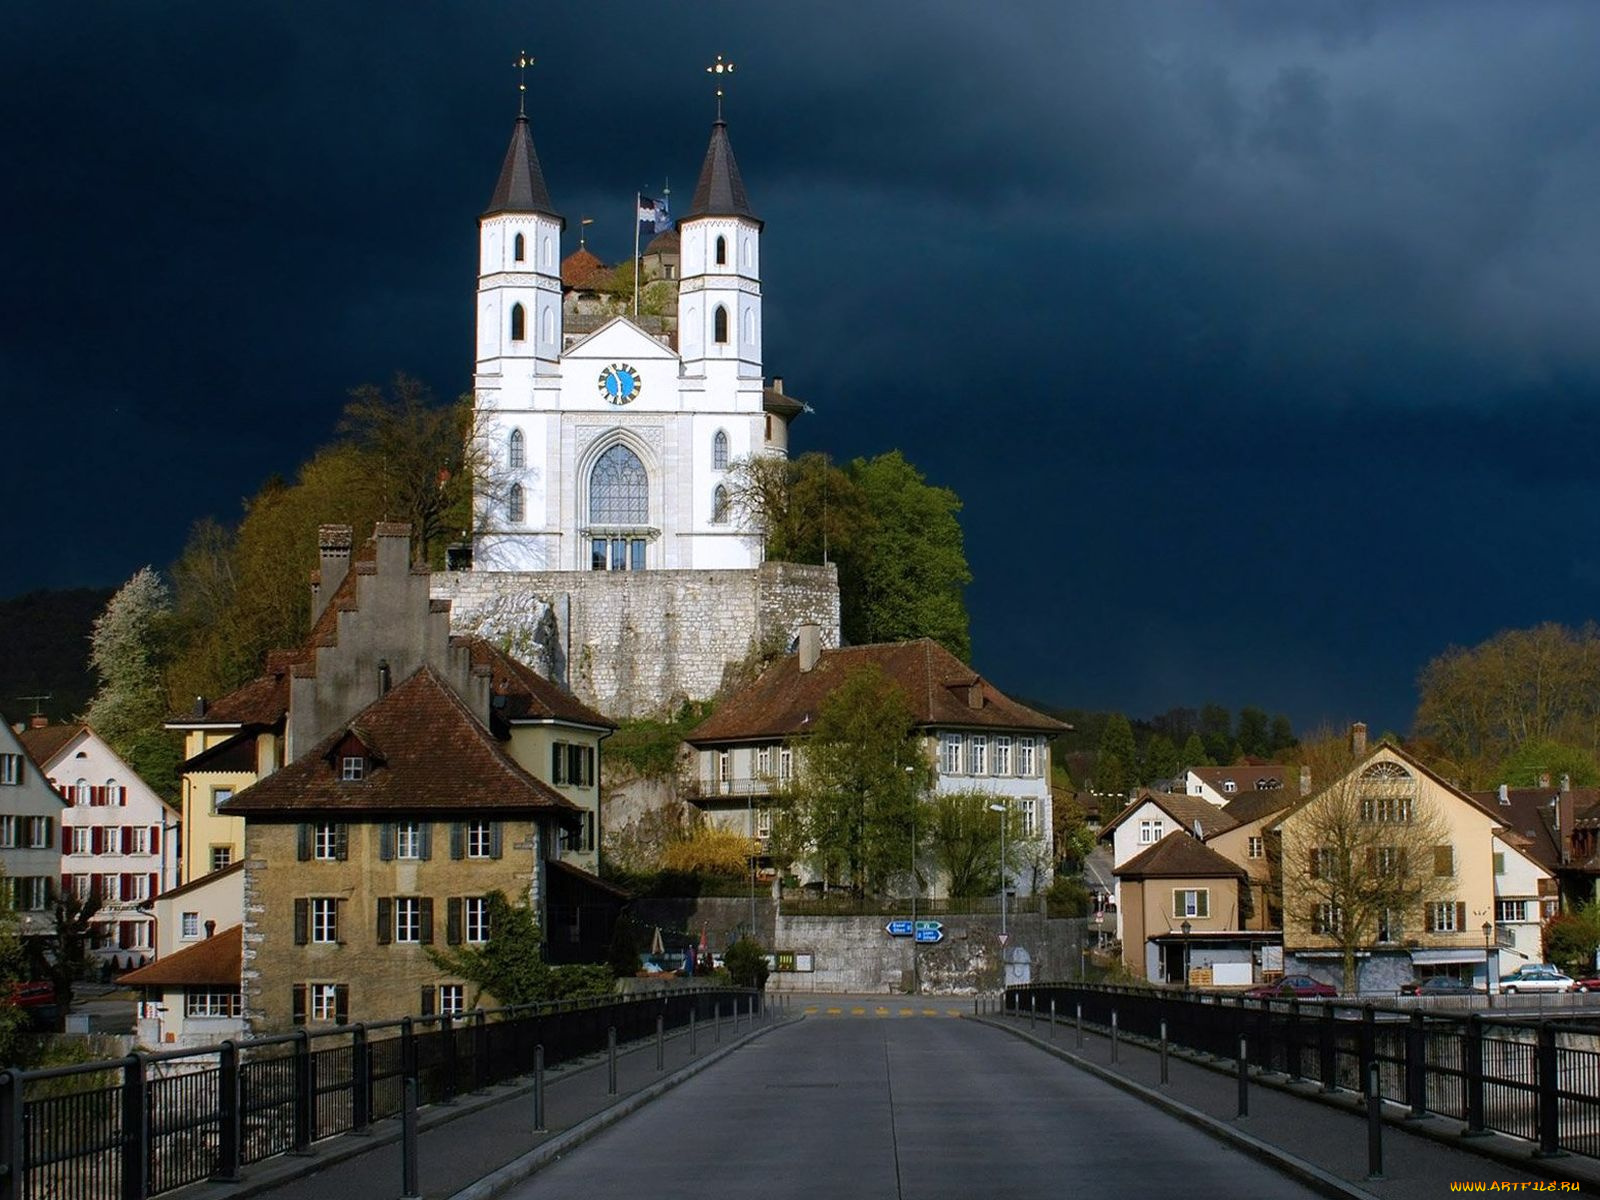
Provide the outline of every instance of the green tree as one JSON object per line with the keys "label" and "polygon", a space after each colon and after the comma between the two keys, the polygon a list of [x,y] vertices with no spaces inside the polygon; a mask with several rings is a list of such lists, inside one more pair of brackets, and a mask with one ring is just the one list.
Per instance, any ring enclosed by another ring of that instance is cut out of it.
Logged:
{"label": "green tree", "polygon": [[1163,734],[1157,733],[1152,735],[1146,744],[1144,754],[1144,769],[1142,774],[1146,782],[1172,778],[1179,773],[1179,753],[1172,741]]}
{"label": "green tree", "polygon": [[1120,713],[1113,713],[1107,718],[1101,737],[1095,772],[1095,790],[1101,794],[1125,798],[1137,781],[1135,774],[1136,753],[1132,728],[1126,716]]}
{"label": "green tree", "polygon": [[1210,703],[1203,706],[1200,712],[1200,725],[1199,732],[1208,757],[1217,765],[1225,765],[1234,761],[1235,753],[1231,715],[1227,709],[1219,704]]}
{"label": "green tree", "polygon": [[74,893],[62,890],[52,905],[52,922],[48,933],[32,939],[33,945],[30,949],[37,955],[44,974],[54,984],[57,1010],[57,1029],[64,1030],[73,998],[75,983],[86,976],[93,937],[92,922],[102,906],[101,891],[96,884],[85,899],[79,900]]}
{"label": "green tree", "polygon": [[1294,734],[1291,721],[1287,716],[1280,714],[1272,718],[1269,736],[1269,754],[1276,756],[1288,750],[1294,749],[1299,743]]}
{"label": "green tree", "polygon": [[1268,715],[1263,709],[1253,706],[1246,706],[1240,709],[1238,717],[1237,740],[1242,754],[1253,756],[1264,756],[1271,751],[1271,728]]}
{"label": "green tree", "polygon": [[858,895],[885,893],[895,879],[909,871],[913,819],[918,799],[932,782],[932,767],[914,735],[913,717],[905,695],[874,666],[852,670],[820,705],[808,735],[794,742],[802,766],[780,806],[781,843],[802,853],[827,881],[847,881]]}
{"label": "green tree", "polygon": [[612,968],[605,965],[551,967],[543,958],[543,939],[532,908],[525,903],[511,903],[501,892],[488,895],[489,938],[484,944],[445,948],[427,947],[429,957],[436,966],[466,981],[474,990],[471,1006],[476,1007],[485,993],[502,1006],[611,994],[613,987]]}
{"label": "green tree", "polygon": [[1589,788],[1600,785],[1600,767],[1591,753],[1583,749],[1546,739],[1525,742],[1502,761],[1498,773],[1498,780],[1515,787],[1540,787],[1541,777],[1548,777],[1552,786],[1557,786],[1562,775],[1568,776],[1572,786]]}
{"label": "green tree", "polygon": [[27,977],[26,957],[21,940],[19,919],[11,901],[12,889],[4,874],[0,871],[0,1063],[15,1064],[21,1059],[21,1035],[28,1029],[29,1021],[27,1013],[12,1001],[11,985],[24,981]]}
{"label": "green tree", "polygon": [[1197,734],[1190,734],[1184,745],[1180,755],[1180,769],[1187,770],[1192,768],[1212,766],[1216,764],[1208,757],[1201,737]]}
{"label": "green tree", "polygon": [[[999,893],[1002,815],[989,807],[998,802],[994,793],[975,791],[937,793],[924,804],[924,815],[918,827],[927,829],[926,836],[918,835],[933,863],[945,878],[949,895],[955,899],[967,899]],[[1004,813],[1007,867],[1013,877],[1027,866],[1028,846],[1020,811],[1009,809]]]}
{"label": "green tree", "polygon": [[102,680],[85,716],[91,725],[148,785],[169,796],[175,793],[177,767],[181,757],[176,740],[162,728],[169,710],[162,680],[162,659],[165,649],[164,626],[171,608],[170,592],[155,571],[147,566],[136,572],[107,605],[92,629],[90,663]]}
{"label": "green tree", "polygon": [[724,954],[724,964],[734,987],[764,989],[770,970],[764,948],[751,937],[746,936],[733,943]]}
{"label": "green tree", "polygon": [[1545,959],[1564,970],[1574,974],[1592,974],[1596,964],[1596,953],[1600,946],[1600,902],[1577,906],[1573,912],[1559,914],[1546,922],[1542,932],[1542,943]]}
{"label": "green tree", "polygon": [[727,477],[731,512],[739,525],[752,536],[761,539],[768,560],[802,563],[837,562],[854,552],[859,538],[871,520],[862,494],[846,472],[829,461],[826,456],[813,452],[789,460],[761,454],[733,461]]}

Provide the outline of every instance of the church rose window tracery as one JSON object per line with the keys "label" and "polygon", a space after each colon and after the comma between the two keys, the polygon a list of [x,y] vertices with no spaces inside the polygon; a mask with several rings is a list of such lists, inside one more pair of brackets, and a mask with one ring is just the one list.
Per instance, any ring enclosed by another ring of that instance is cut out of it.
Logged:
{"label": "church rose window tracery", "polygon": [[591,472],[589,486],[589,522],[597,529],[591,540],[591,570],[646,570],[647,527],[649,520],[649,475],[637,455],[625,446],[617,443],[602,453]]}

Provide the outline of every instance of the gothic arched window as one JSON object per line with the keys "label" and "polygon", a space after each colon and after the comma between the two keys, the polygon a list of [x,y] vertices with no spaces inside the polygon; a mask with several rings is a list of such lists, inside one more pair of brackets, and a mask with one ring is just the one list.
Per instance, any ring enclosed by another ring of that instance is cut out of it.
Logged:
{"label": "gothic arched window", "polygon": [[714,489],[713,498],[711,520],[713,524],[726,524],[728,520],[729,506],[728,491],[723,485],[719,485]]}
{"label": "gothic arched window", "polygon": [[516,233],[514,240],[514,261],[521,262],[525,260],[525,241],[523,233]]}
{"label": "gothic arched window", "polygon": [[713,468],[717,470],[727,470],[729,461],[729,447],[728,438],[725,431],[718,430],[714,436],[712,449],[713,453]]}
{"label": "gothic arched window", "polygon": [[725,265],[727,261],[727,246],[725,237],[719,235],[715,244],[715,261],[717,265]]}
{"label": "gothic arched window", "polygon": [[506,510],[508,523],[521,523],[525,518],[525,503],[523,487],[519,484],[513,484],[508,493]]}
{"label": "gothic arched window", "polygon": [[509,437],[508,454],[508,464],[511,469],[521,469],[525,467],[525,442],[523,432],[519,429],[513,429]]}
{"label": "gothic arched window", "polygon": [[525,337],[525,311],[521,303],[512,305],[510,316],[510,340],[515,341],[522,341]]}
{"label": "gothic arched window", "polygon": [[714,312],[713,341],[718,344],[726,344],[728,340],[728,314],[726,308],[719,305]]}
{"label": "gothic arched window", "polygon": [[591,473],[589,513],[590,522],[597,525],[624,526],[643,526],[649,522],[648,476],[642,463],[636,455],[624,445],[618,444],[609,448],[600,456]]}

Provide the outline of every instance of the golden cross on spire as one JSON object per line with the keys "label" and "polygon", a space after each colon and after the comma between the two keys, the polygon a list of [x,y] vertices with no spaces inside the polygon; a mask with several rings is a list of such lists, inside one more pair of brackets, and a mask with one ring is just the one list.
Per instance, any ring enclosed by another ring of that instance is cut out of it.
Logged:
{"label": "golden cross on spire", "polygon": [[721,76],[732,73],[736,64],[730,62],[724,62],[723,56],[719,52],[716,56],[714,64],[706,67],[706,71],[716,76],[717,118],[720,122],[722,118],[722,100],[724,92]]}
{"label": "golden cross on spire", "polygon": [[514,64],[519,70],[519,116],[525,116],[526,78],[526,69],[535,64],[536,60],[525,51],[519,51],[519,57]]}

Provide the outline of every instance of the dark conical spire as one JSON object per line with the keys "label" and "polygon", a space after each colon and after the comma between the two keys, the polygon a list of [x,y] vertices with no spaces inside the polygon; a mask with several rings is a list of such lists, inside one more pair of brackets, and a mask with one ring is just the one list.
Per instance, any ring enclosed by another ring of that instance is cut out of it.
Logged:
{"label": "dark conical spire", "polygon": [[759,222],[749,203],[727,133],[727,123],[720,118],[714,122],[705,159],[688,213],[681,220],[710,216],[738,216]]}
{"label": "dark conical spire", "polygon": [[554,210],[534,145],[528,118],[519,114],[496,186],[484,216],[516,212],[533,212],[551,216],[564,223],[564,219]]}

